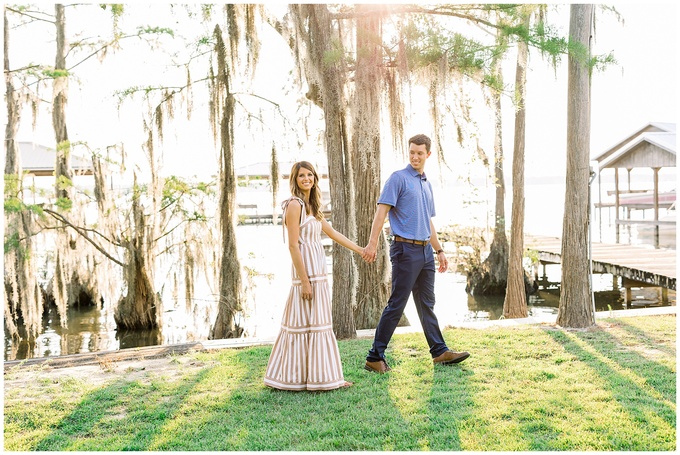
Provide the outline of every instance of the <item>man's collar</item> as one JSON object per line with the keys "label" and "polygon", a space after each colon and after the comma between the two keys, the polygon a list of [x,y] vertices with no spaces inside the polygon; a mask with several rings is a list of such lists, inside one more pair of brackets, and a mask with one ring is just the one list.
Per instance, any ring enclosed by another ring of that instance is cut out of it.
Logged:
{"label": "man's collar", "polygon": [[409,163],[405,169],[414,177],[418,177],[422,179],[420,180],[426,181],[427,179],[425,172],[424,171],[421,175],[418,171],[414,169],[410,163]]}

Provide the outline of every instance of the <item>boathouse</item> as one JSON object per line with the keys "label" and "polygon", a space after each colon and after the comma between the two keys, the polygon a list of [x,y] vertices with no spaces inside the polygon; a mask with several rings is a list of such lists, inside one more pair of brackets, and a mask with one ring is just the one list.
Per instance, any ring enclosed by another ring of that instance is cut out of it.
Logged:
{"label": "boathouse", "polygon": [[[24,174],[24,180],[26,187],[24,191],[24,198],[34,204],[46,202],[45,196],[41,194],[45,190],[53,188],[56,162],[56,150],[33,142],[18,142],[22,170]],[[91,187],[93,182],[91,178],[94,169],[91,160],[76,155],[72,153],[70,157],[73,184],[80,187]]]}
{"label": "boathouse", "polygon": [[[655,245],[659,247],[659,228],[664,227],[675,232],[675,219],[660,219],[658,210],[663,209],[669,211],[675,207],[675,189],[663,192],[659,191],[659,173],[662,168],[676,168],[676,123],[649,123],[594,158],[597,167],[598,183],[598,193],[595,206],[600,210],[613,207],[615,216],[616,243],[619,242],[619,226],[636,224],[653,228]],[[652,177],[648,187],[635,189],[631,188],[631,172],[637,168],[647,168],[652,170]],[[602,174],[611,170],[614,174],[614,190],[609,192],[607,196],[613,196],[613,201],[603,201]],[[644,218],[644,211],[653,210],[653,219],[632,219],[630,214],[634,210],[642,210]],[[620,174],[621,169],[627,170],[627,186],[623,187]]]}
{"label": "boathouse", "polygon": [[[56,159],[56,151],[51,148],[30,142],[18,142],[21,159],[22,170],[36,177],[43,177],[54,176],[54,172]],[[71,155],[71,169],[75,175],[93,175],[93,167],[91,161],[85,159],[77,156]]]}

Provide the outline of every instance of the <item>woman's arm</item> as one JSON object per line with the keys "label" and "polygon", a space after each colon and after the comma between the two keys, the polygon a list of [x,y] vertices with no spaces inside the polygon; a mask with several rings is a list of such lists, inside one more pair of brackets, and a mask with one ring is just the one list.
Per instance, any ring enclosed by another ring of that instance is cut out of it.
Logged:
{"label": "woman's arm", "polygon": [[342,234],[338,232],[324,219],[321,220],[322,225],[322,229],[325,234],[334,241],[340,245],[353,251],[359,254],[361,254],[363,250],[355,243]]}
{"label": "woman's arm", "polygon": [[302,298],[306,300],[311,300],[312,296],[312,290],[310,281],[306,271],[299,247],[300,221],[302,206],[298,200],[293,200],[288,203],[286,210],[285,221],[288,233],[289,249],[293,265],[297,273],[301,280],[302,286]]}

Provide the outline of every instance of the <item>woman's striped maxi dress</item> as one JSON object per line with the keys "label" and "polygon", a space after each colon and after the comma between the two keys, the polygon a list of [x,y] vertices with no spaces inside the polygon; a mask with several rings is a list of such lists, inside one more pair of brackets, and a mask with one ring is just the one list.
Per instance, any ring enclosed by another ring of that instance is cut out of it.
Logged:
{"label": "woman's striped maxi dress", "polygon": [[[283,314],[281,330],[274,344],[267,367],[264,379],[265,385],[281,390],[329,390],[341,387],[345,384],[337,342],[332,329],[332,318],[331,297],[327,278],[325,252],[321,240],[321,222],[310,215],[306,215],[303,201],[299,200],[303,207],[300,228],[299,244],[304,265],[312,286],[312,301],[302,300],[301,282],[294,266],[292,266],[292,284]],[[291,198],[284,202],[284,220],[286,207]]]}

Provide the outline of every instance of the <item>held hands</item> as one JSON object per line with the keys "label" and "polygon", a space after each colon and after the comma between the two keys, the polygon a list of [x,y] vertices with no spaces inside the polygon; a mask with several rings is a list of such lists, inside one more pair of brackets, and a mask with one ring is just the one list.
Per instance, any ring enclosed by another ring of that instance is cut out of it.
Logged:
{"label": "held hands", "polygon": [[371,263],[375,261],[377,254],[377,248],[369,243],[366,247],[363,248],[361,255],[364,260],[368,263]]}

